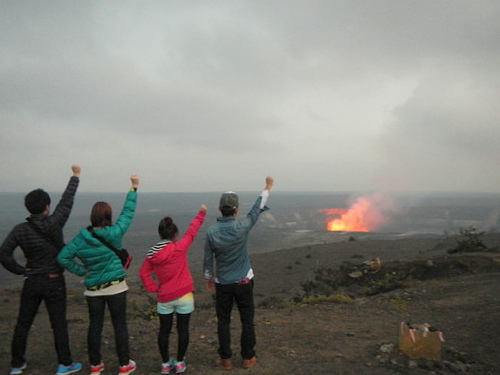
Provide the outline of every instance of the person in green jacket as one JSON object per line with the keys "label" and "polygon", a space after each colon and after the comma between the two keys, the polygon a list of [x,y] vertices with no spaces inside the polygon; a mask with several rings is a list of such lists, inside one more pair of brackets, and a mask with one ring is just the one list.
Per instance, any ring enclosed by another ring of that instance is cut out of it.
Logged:
{"label": "person in green jacket", "polygon": [[126,296],[128,288],[126,281],[126,272],[118,255],[97,238],[93,236],[93,232],[117,249],[122,249],[122,239],[131,224],[135,212],[139,179],[135,174],[131,176],[132,187],[127,195],[123,209],[115,224],[112,224],[112,208],[107,202],[98,202],[94,204],[90,215],[91,227],[81,229],[78,235],[62,249],[58,256],[59,264],[71,272],[85,277],[84,283],[86,287],[85,294],[89,311],[88,352],[91,369],[90,375],[99,375],[104,369],[101,353],[101,339],[104,320],[105,305],[109,309],[114,329],[116,347],[120,366],[119,375],[126,375],[136,370],[136,365],[129,355],[129,347],[128,330],[126,318]]}

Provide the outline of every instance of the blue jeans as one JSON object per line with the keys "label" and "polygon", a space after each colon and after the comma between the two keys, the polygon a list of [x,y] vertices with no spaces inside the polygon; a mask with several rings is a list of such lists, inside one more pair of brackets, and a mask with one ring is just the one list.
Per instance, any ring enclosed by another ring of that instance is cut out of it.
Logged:
{"label": "blue jeans", "polygon": [[12,367],[21,367],[26,361],[25,355],[28,335],[33,322],[42,301],[44,301],[48,312],[51,325],[53,332],[54,342],[59,364],[70,365],[72,361],[69,345],[68,333],[66,315],[66,289],[64,276],[52,277],[46,274],[38,274],[34,275],[29,275],[24,282],[20,300],[20,308],[12,342],[12,359],[11,363]]}
{"label": "blue jeans", "polygon": [[86,297],[89,310],[89,316],[90,320],[88,332],[88,349],[89,361],[92,366],[96,366],[102,362],[101,345],[102,332],[104,321],[105,306],[108,305],[115,334],[115,344],[120,366],[129,364],[129,345],[128,330],[126,318],[126,299],[127,291],[115,295]]}
{"label": "blue jeans", "polygon": [[218,321],[218,331],[219,347],[218,352],[221,359],[227,359],[232,357],[230,330],[231,312],[235,301],[239,311],[242,328],[240,341],[241,345],[241,355],[243,359],[250,359],[255,356],[255,352],[254,348],[256,343],[254,323],[253,279],[251,282],[243,285],[235,284],[228,284],[226,285],[216,284],[216,309]]}

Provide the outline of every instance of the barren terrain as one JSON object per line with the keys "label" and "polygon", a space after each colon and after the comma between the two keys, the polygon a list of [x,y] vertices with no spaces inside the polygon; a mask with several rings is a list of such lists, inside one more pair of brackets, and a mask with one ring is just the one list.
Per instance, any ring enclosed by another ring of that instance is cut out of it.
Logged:
{"label": "barren terrain", "polygon": [[[252,256],[255,278],[256,322],[258,362],[254,368],[244,371],[239,365],[239,356],[235,355],[235,374],[294,374],[305,373],[338,374],[448,374],[456,373],[485,374],[500,374],[500,274],[499,253],[491,251],[449,255],[447,251],[453,244],[450,239],[405,239],[396,240],[348,241],[339,243],[307,246]],[[154,302],[138,283],[138,275],[129,275],[129,303],[128,310],[131,352],[138,365],[137,374],[158,374],[161,362],[156,345],[158,322],[153,316]],[[227,373],[214,366],[217,355],[216,321],[211,292],[204,290],[200,270],[192,270],[195,281],[197,310],[192,314],[190,345],[186,359],[190,374],[212,374]],[[442,361],[410,361],[397,351],[399,322],[429,323],[444,333]],[[42,306],[29,338],[26,375],[54,374],[57,367],[52,336],[46,311]],[[87,308],[81,289],[69,289],[68,317],[73,357],[84,364],[83,373],[88,373],[86,348]],[[0,374],[8,374],[10,363],[10,342],[17,314],[20,286],[2,289],[0,299]],[[104,374],[117,373],[117,367],[112,327],[107,316],[103,340],[103,354],[107,369]],[[356,270],[364,271],[363,261],[379,257],[383,265],[375,272],[366,272],[357,279],[347,275]],[[239,322],[236,310],[233,314],[233,348],[236,355],[239,351]],[[493,250],[500,245],[500,234],[489,234],[484,238],[488,248]],[[320,295],[345,296],[346,301],[328,300]],[[176,332],[173,332],[171,350],[175,353]]]}

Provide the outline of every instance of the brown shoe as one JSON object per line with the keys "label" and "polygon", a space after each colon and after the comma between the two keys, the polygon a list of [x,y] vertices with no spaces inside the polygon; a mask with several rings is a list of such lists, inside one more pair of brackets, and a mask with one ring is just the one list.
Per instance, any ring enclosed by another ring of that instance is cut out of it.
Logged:
{"label": "brown shoe", "polygon": [[249,359],[244,359],[243,362],[243,368],[248,369],[255,365],[256,361],[257,361],[255,355],[253,358]]}
{"label": "brown shoe", "polygon": [[232,359],[223,359],[219,358],[217,361],[217,365],[221,367],[225,370],[229,370],[228,371],[233,369],[233,364]]}

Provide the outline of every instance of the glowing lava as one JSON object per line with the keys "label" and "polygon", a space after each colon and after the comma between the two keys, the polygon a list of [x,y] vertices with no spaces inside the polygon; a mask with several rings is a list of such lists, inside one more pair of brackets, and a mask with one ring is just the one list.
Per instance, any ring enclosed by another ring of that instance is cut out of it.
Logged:
{"label": "glowing lava", "polygon": [[321,210],[327,214],[327,231],[342,231],[365,232],[369,232],[375,229],[385,222],[386,220],[382,207],[383,199],[381,195],[375,195],[368,197],[359,197],[349,209],[329,209]]}

